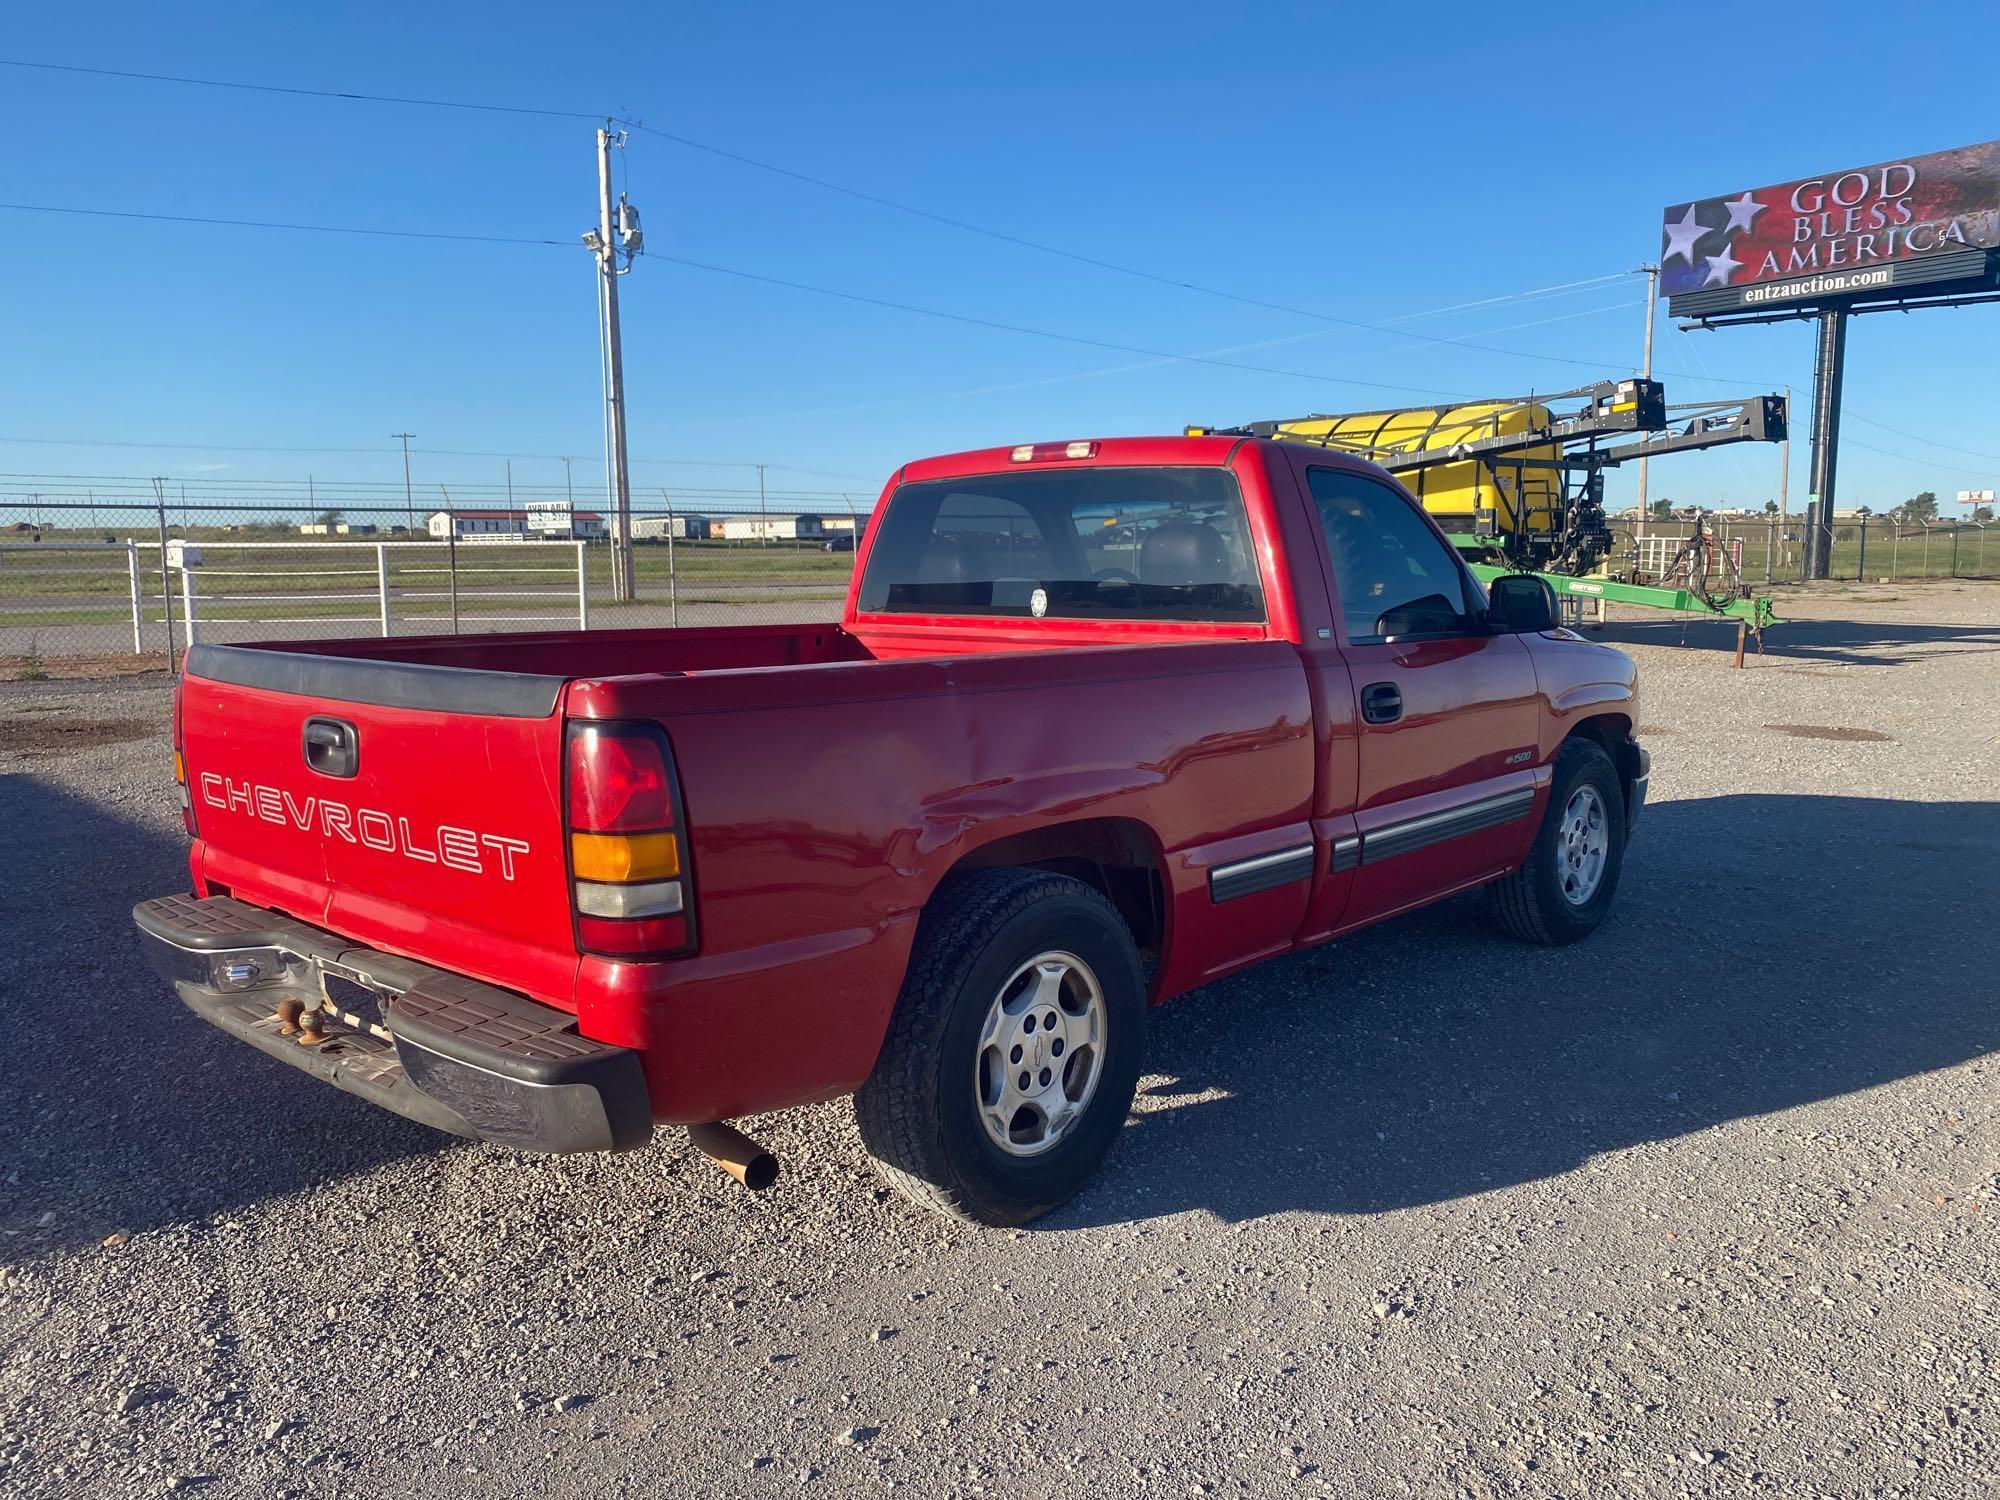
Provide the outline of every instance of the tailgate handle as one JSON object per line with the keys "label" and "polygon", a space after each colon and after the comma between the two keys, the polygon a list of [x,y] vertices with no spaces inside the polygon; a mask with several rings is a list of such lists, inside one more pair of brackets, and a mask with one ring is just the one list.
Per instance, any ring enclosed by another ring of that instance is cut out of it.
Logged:
{"label": "tailgate handle", "polygon": [[305,722],[302,737],[302,749],[307,766],[321,774],[342,778],[354,778],[358,769],[358,733],[351,723],[327,717],[312,717]]}

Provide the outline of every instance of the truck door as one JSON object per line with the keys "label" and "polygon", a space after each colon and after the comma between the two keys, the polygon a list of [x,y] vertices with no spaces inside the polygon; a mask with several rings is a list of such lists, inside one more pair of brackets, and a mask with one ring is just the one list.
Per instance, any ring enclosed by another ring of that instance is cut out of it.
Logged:
{"label": "truck door", "polygon": [[1499,874],[1518,858],[1532,829],[1540,716],[1532,658],[1517,635],[1489,633],[1480,619],[1484,599],[1459,558],[1405,491],[1366,472],[1294,450],[1293,460],[1318,525],[1334,599],[1333,621],[1350,676],[1358,728],[1358,774],[1353,812],[1360,859],[1341,926],[1376,919]]}

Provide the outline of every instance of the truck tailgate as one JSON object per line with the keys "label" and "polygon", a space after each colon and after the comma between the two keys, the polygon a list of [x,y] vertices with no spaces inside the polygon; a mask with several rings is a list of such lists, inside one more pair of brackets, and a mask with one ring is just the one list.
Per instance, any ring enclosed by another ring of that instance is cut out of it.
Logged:
{"label": "truck tailgate", "polygon": [[366,944],[505,985],[572,1010],[576,965],[561,817],[562,724],[560,679],[520,679],[547,685],[544,691],[465,692],[463,680],[502,674],[319,660],[302,673],[289,652],[203,647],[191,652],[180,698],[181,747],[198,829],[193,868],[201,886],[280,910]]}

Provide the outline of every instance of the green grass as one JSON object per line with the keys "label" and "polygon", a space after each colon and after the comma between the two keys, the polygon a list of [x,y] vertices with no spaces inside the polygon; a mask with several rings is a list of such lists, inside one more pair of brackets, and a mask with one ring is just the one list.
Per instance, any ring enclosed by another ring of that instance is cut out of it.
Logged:
{"label": "green grass", "polygon": [[[721,583],[818,584],[845,589],[854,555],[827,554],[805,544],[759,546],[753,543],[676,542],[671,560],[664,544],[643,543],[633,548],[635,581],[642,595],[664,599],[671,581],[681,587]],[[284,547],[235,551],[198,531],[190,540],[218,543],[195,573],[197,586],[232,595],[375,589],[375,554],[361,545],[328,557],[314,555],[327,541],[283,536]],[[130,581],[124,552],[66,553],[52,549],[43,555],[30,551],[0,553],[0,598],[129,597]],[[574,589],[574,552],[543,546],[521,555],[521,566],[507,568],[508,544],[465,544],[457,548],[461,588]],[[449,589],[449,552],[442,544],[421,553],[393,546],[387,555],[389,590]],[[609,545],[592,543],[586,551],[586,573],[593,596],[608,595],[613,581]],[[141,589],[158,594],[158,548],[140,547]],[[341,570],[337,577],[310,571],[324,566]],[[275,576],[240,577],[242,569]]]}

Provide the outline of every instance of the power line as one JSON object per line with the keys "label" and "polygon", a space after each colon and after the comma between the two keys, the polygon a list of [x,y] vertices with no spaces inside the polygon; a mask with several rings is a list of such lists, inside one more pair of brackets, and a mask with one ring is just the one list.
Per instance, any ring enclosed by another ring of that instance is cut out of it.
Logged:
{"label": "power line", "polygon": [[[758,421],[783,420],[874,410],[919,403],[1015,392],[1150,370],[1170,365],[1174,360],[1150,359],[1107,367],[1003,383],[879,399],[873,401],[804,409],[757,417]],[[1316,330],[1202,351],[1204,355],[1217,356],[1325,337],[1337,330]],[[1510,325],[1486,332],[1504,332],[1628,309],[1624,303]],[[1402,321],[1427,316],[1427,312],[1400,315]],[[1506,296],[1489,300],[1500,304],[1515,299]]]}
{"label": "power line", "polygon": [[[673,256],[653,254],[653,260],[703,272],[973,326],[1107,350],[1285,377],[1428,395],[1461,396],[1463,392],[1258,366],[1195,355],[1183,354],[961,314]],[[133,213],[55,206],[0,203],[0,209],[256,228],[292,232],[349,233],[446,240],[463,239],[532,245],[563,245],[568,242],[406,231],[349,229],[340,227],[279,222]]]}
{"label": "power line", "polygon": [[0,203],[0,210],[217,226],[349,235],[515,245],[568,247],[572,242],[564,240],[296,223],[44,205]]}
{"label": "power line", "polygon": [[1894,458],[1923,467],[1988,478],[1993,478],[1993,469],[1978,469],[1935,461],[1895,452],[1849,438],[1843,438],[1843,445]]}
{"label": "power line", "polygon": [[1991,459],[2000,460],[2000,453],[1968,448],[1927,438],[1847,410],[1844,415],[1848,418],[1921,444],[1963,454]]}
{"label": "power line", "polygon": [[[1249,295],[1075,251],[876,194],[621,116],[617,122],[630,130],[663,139],[677,145],[893,211],[1039,253],[1151,283],[1243,305],[1420,342],[1575,367],[1604,369],[1604,362],[1479,345],[1350,318]],[[480,104],[350,91],[333,91],[2,59],[0,65],[69,73],[340,100],[575,119],[605,118],[594,112]],[[483,239],[477,236],[427,235],[406,231],[334,231],[446,239]],[[325,226],[286,226],[318,230]]]}
{"label": "power line", "polygon": [[558,118],[603,119],[604,113],[488,104],[348,91],[337,91],[69,65],[0,58],[0,66],[36,70],[252,92],[478,112]]}
{"label": "power line", "polygon": [[1433,388],[1261,366],[1198,355],[1179,353],[961,314],[673,256],[653,255],[653,259],[678,266],[797,291],[969,325],[1164,360],[1192,363],[1283,377],[1430,395],[1464,397],[1466,393]]}
{"label": "power line", "polygon": [[[0,435],[0,444],[96,448],[120,448],[207,452],[399,455],[400,448],[349,446],[292,446],[58,437]],[[446,449],[411,448],[412,455],[529,460],[561,462],[562,454]],[[665,467],[695,468],[752,469],[757,465],[751,460],[720,461],[667,458],[634,458],[633,463]],[[773,463],[766,466],[774,471],[865,481],[869,476]],[[237,481],[215,480],[218,484]]]}
{"label": "power line", "polygon": [[[1195,363],[1264,374],[1420,394],[1469,398],[1469,393],[1261,366],[1204,355],[1176,353],[992,320],[656,253],[654,259],[686,268],[942,320],[1179,363]],[[568,247],[565,240],[398,230],[55,206],[0,203],[3,210],[274,230],[515,245]],[[243,445],[222,445],[5,437],[0,442],[214,451],[387,453],[401,450],[365,448],[285,448]],[[2000,461],[2000,454],[1930,439],[1850,411],[1853,419],[1926,446]],[[442,455],[556,460],[560,455],[507,453],[441,449],[411,451]],[[1768,387],[1772,383],[1663,369],[1660,374],[1703,382]],[[633,462],[688,467],[752,467],[745,462],[640,459]],[[1412,335],[1425,342],[1506,355],[1517,352],[1463,341]],[[1325,316],[1324,321],[1369,331],[1402,332],[1383,325]],[[1519,356],[1603,369],[1606,363],[1539,355]],[[1540,292],[1527,292],[1433,311],[1445,311],[1534,296]],[[1858,447],[1911,462],[1928,462],[1855,442]],[[793,472],[860,478],[839,473],[770,465]],[[1586,280],[1543,290],[1560,290],[1592,284]],[[1432,315],[1427,312],[1407,315],[1410,319]],[[1983,471],[1960,468],[1956,472],[1979,473]]]}
{"label": "power line", "polygon": [[[1250,296],[1078,252],[896,200],[631,119],[621,119],[627,128],[674,144],[893,211],[1102,270],[1266,310],[1427,343],[1498,355],[1589,368],[1631,368],[1617,363],[1536,353],[1407,331],[1387,322],[1373,323]],[[2,67],[249,92],[529,117],[597,120],[605,113],[259,83],[0,58]],[[0,203],[11,210],[211,225],[473,243],[567,246],[566,240],[334,226]],[[923,315],[1182,362],[1207,363],[1294,378],[1334,380],[1338,378],[1235,364],[1208,357],[1169,354],[939,311],[696,262],[675,260],[682,266]],[[1408,320],[1620,280],[1616,273],[1407,316]],[[2000,455],[1930,439],[1851,412],[1854,419],[1924,445],[1973,456],[2000,459]],[[1768,388],[1771,383],[1675,371],[1659,371],[1676,378]],[[1347,380],[1340,382],[1443,396],[1456,393],[1388,383]],[[1868,449],[1908,461],[1923,462],[1876,448]]]}

